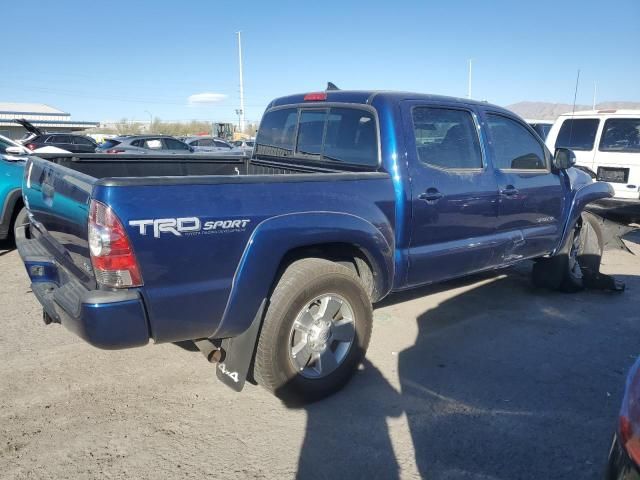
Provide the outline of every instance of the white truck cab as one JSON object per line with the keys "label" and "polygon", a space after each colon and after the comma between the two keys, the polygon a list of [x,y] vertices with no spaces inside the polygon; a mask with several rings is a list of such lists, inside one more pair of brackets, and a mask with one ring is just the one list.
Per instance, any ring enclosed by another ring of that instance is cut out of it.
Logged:
{"label": "white truck cab", "polygon": [[615,199],[640,200],[640,110],[612,110],[583,111],[564,114],[558,117],[546,139],[546,144],[552,153],[559,147],[571,148],[576,156],[576,164],[593,172],[598,180],[608,182],[615,189]]}

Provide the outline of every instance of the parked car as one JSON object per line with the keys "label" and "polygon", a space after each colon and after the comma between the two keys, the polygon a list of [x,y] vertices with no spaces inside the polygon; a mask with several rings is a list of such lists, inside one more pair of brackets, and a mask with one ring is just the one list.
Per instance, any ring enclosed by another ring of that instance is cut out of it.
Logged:
{"label": "parked car", "polygon": [[237,140],[232,143],[233,147],[240,150],[249,155],[252,153],[255,143],[255,139],[252,139],[248,140]]}
{"label": "parked car", "polygon": [[554,122],[553,121],[537,120],[526,120],[527,122],[536,132],[543,140],[545,140]]}
{"label": "parked car", "polygon": [[141,162],[135,158],[99,162],[81,159],[28,160],[23,193],[34,221],[31,226],[18,229],[18,248],[32,281],[32,290],[44,308],[46,322],[58,322],[99,348],[115,349],[192,339],[209,361],[217,362],[217,377],[232,388],[241,390],[248,376],[276,395],[315,400],[342,388],[357,368],[367,350],[372,326],[372,305],[393,292],[536,259],[533,276],[539,284],[568,291],[579,290],[584,278],[597,273],[602,246],[598,223],[582,211],[588,202],[613,195],[610,186],[572,168],[573,153],[560,147],[553,157],[537,134],[520,117],[500,107],[470,100],[418,94],[365,91],[330,91],[288,96],[272,101],[264,114],[250,161],[227,159],[198,164],[197,158]]}
{"label": "parked car", "polygon": [[55,147],[68,152],[77,153],[95,153],[98,144],[91,138],[86,136],[66,133],[48,133],[43,131],[26,120],[14,120],[24,127],[28,132],[28,136],[22,139],[21,143],[30,150],[37,150],[46,147]]}
{"label": "parked car", "polygon": [[3,136],[0,136],[0,240],[5,239],[13,234],[15,226],[20,226],[24,224],[28,221],[27,211],[23,208],[23,204],[21,192],[21,187],[25,162],[31,152],[23,146]]}
{"label": "parked car", "polygon": [[630,370],[627,379],[617,428],[610,451],[606,479],[611,480],[640,480],[640,359],[638,359]]}
{"label": "parked car", "polygon": [[564,114],[559,117],[552,127],[546,140],[547,145],[551,151],[559,147],[571,148],[575,152],[577,165],[591,172],[597,180],[608,182],[614,188],[615,200],[637,203],[640,199],[640,110],[599,110]]}
{"label": "parked car", "polygon": [[125,154],[191,154],[194,150],[189,145],[171,136],[153,135],[130,135],[107,139],[96,149],[96,153]]}
{"label": "parked car", "polygon": [[234,154],[233,146],[224,140],[208,136],[200,136],[198,137],[190,137],[184,140],[196,153],[211,153]]}

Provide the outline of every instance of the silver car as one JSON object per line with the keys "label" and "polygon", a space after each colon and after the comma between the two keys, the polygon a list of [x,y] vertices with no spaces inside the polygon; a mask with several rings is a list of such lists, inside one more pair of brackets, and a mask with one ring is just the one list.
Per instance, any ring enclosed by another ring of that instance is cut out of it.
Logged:
{"label": "silver car", "polygon": [[168,136],[156,135],[132,136],[122,136],[108,139],[96,149],[96,153],[125,154],[190,154],[194,152],[194,149],[185,143],[173,137]]}
{"label": "silver car", "polygon": [[185,139],[185,142],[198,153],[211,153],[230,154],[234,154],[233,147],[232,145],[221,139],[208,136],[200,136],[196,137],[192,137]]}
{"label": "silver car", "polygon": [[246,155],[250,155],[252,153],[254,146],[254,139],[250,139],[246,140],[239,140],[235,141],[232,143],[235,148],[238,149],[242,150]]}

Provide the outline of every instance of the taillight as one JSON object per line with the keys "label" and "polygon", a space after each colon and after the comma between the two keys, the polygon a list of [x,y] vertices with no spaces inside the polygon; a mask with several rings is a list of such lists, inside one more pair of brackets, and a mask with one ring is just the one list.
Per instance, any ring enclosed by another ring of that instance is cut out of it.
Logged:
{"label": "taillight", "polygon": [[119,149],[109,149],[104,153],[112,154],[125,153],[125,150]]}
{"label": "taillight", "polygon": [[29,143],[25,146],[30,150],[35,150],[37,147],[37,145],[33,143]]}
{"label": "taillight", "polygon": [[618,432],[620,441],[631,458],[637,465],[640,465],[640,359],[632,368],[628,377],[619,420],[619,430]]}
{"label": "taillight", "polygon": [[143,284],[136,258],[124,227],[111,208],[92,199],[90,207],[88,238],[91,258],[97,282],[104,287],[122,288],[135,287]]}

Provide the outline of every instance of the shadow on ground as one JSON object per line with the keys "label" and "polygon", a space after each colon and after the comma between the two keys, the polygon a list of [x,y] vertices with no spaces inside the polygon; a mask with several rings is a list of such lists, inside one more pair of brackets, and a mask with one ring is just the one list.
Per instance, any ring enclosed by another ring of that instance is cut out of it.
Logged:
{"label": "shadow on ground", "polygon": [[[416,465],[422,478],[488,479],[601,478],[627,368],[638,352],[639,324],[635,321],[638,304],[632,293],[638,277],[620,277],[630,287],[624,295],[590,292],[569,295],[537,290],[530,285],[528,271],[515,269],[449,299],[417,317],[419,331],[414,345],[398,354],[398,374],[402,390],[398,392],[370,362],[343,391],[326,400],[306,406],[308,420],[305,440],[299,459],[298,478],[397,478],[401,475],[387,427],[388,419],[406,414],[413,444],[401,446],[414,451]],[[493,277],[487,275],[396,295],[384,302],[385,306]]]}
{"label": "shadow on ground", "polygon": [[7,240],[0,240],[0,257],[5,255],[9,253],[15,249],[15,245],[13,241]]}

